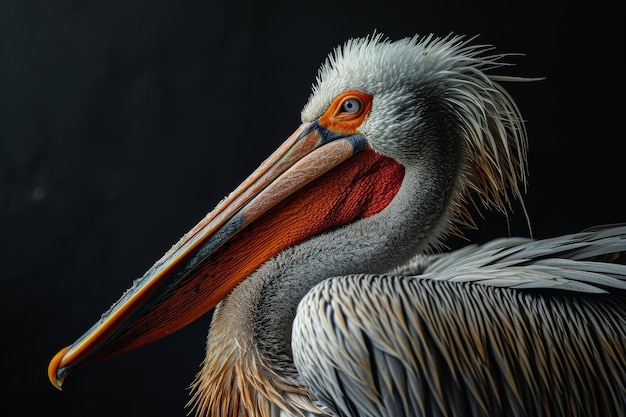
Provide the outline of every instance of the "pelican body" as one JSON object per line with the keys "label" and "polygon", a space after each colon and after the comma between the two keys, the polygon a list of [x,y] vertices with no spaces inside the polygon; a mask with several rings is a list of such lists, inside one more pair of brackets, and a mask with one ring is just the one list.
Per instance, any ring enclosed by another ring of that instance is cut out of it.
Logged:
{"label": "pelican body", "polygon": [[261,166],[154,264],[86,333],[55,356],[49,365],[49,379],[59,389],[70,370],[144,346],[173,332],[213,309],[205,358],[193,384],[189,407],[199,416],[622,416],[626,414],[626,237],[626,226],[599,227],[549,239],[504,238],[450,252],[443,251],[443,238],[473,224],[467,205],[509,212],[512,200],[521,200],[526,184],[527,139],[519,109],[499,82],[515,80],[490,73],[505,64],[505,54],[491,54],[492,48],[461,37],[415,37],[392,41],[377,35],[350,40],[330,54],[320,70],[311,95],[302,112],[302,124]]}

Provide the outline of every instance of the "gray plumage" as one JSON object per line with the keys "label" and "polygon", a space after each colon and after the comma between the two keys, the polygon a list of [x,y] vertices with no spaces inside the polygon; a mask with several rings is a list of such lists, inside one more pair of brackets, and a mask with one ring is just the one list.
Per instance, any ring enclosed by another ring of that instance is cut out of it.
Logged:
{"label": "gray plumage", "polygon": [[423,257],[390,275],[354,275],[326,280],[313,288],[302,301],[294,323],[293,343],[295,364],[310,392],[333,410],[336,416],[623,416],[626,410],[626,266],[589,260],[598,256],[626,250],[626,226],[536,241],[527,239],[500,239],[481,246],[474,245],[448,254]]}

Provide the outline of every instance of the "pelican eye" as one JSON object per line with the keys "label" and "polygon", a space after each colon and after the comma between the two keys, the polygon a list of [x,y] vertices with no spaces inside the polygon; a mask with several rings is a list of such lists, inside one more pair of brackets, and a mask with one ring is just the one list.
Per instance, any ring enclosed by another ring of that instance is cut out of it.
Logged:
{"label": "pelican eye", "polygon": [[342,111],[347,113],[352,114],[356,113],[361,109],[362,105],[361,101],[356,98],[349,98],[342,102],[341,109]]}
{"label": "pelican eye", "polygon": [[325,112],[319,119],[320,124],[325,127],[334,131],[348,134],[352,134],[356,132],[369,112],[371,108],[373,97],[371,94],[356,90],[351,90],[343,93],[336,97]]}

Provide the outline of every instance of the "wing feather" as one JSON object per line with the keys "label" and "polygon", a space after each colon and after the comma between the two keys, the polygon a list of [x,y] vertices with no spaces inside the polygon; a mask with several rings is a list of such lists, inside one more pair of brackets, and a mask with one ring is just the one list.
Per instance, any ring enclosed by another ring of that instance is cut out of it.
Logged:
{"label": "wing feather", "polygon": [[[626,414],[626,266],[591,260],[615,252],[626,252],[626,226],[598,229],[552,239],[500,239],[481,246],[475,245],[447,254],[424,257],[390,275],[356,275],[327,279],[315,287],[301,302],[294,322],[293,343],[294,361],[311,395],[338,416],[561,416],[618,416]],[[401,271],[414,273],[402,277]]]}

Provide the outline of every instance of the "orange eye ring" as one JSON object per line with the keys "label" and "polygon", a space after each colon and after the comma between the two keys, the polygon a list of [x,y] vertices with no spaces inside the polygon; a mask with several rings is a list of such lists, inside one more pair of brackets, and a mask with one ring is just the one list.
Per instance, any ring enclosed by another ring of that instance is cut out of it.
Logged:
{"label": "orange eye ring", "polygon": [[348,134],[354,134],[362,123],[370,111],[373,97],[372,95],[361,91],[352,90],[340,94],[331,104],[326,112],[319,119],[320,124],[328,129],[339,133]]}

